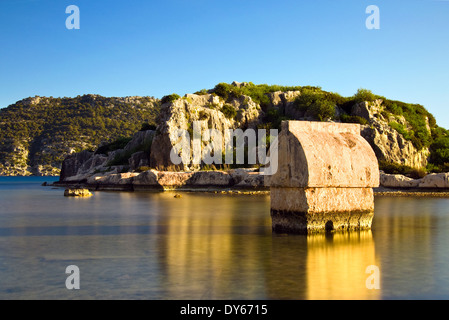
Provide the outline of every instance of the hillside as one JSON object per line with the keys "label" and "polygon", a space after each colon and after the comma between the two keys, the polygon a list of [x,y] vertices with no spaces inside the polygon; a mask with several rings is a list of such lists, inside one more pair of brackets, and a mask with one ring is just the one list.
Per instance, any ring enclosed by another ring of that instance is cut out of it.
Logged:
{"label": "hillside", "polygon": [[[234,83],[230,84],[220,83],[210,90],[205,89],[181,97],[175,93],[159,100],[147,97],[112,98],[90,95],[80,97],[59,99],[37,97],[23,100],[0,111],[0,174],[7,175],[33,174],[38,175],[59,173],[63,159],[70,154],[73,163],[68,160],[66,168],[71,175],[115,171],[121,172],[137,170],[141,167],[169,170],[215,169],[203,164],[198,167],[173,167],[168,160],[170,151],[175,143],[171,137],[174,129],[192,130],[191,123],[196,120],[207,120],[207,127],[222,130],[226,128],[280,128],[281,120],[308,120],[358,123],[362,125],[362,136],[371,144],[379,161],[381,169],[389,173],[399,173],[413,175],[421,175],[427,172],[449,171],[449,131],[437,126],[435,118],[421,105],[395,101],[376,95],[365,89],[360,89],[352,97],[344,97],[336,93],[325,91],[318,87],[298,86],[256,85],[252,83]],[[145,139],[135,133],[141,128],[152,132],[145,135]],[[133,134],[137,140],[132,142]],[[142,128],[142,123],[149,124]]]}
{"label": "hillside", "polygon": [[149,97],[108,98],[97,95],[86,95],[73,98],[59,98],[37,97],[24,99],[6,108],[0,110],[0,175],[58,175],[64,158],[70,153],[88,149],[94,149],[104,141],[111,141],[123,136],[127,137],[140,129],[143,123],[155,124],[159,109],[159,100]]}

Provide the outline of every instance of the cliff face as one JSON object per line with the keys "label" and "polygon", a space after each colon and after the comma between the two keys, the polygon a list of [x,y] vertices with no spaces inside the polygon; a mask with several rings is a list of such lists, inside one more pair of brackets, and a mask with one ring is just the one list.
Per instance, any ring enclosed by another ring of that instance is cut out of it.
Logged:
{"label": "cliff face", "polygon": [[[185,165],[173,166],[170,160],[170,152],[179,139],[176,133],[178,129],[193,133],[192,125],[193,121],[203,121],[201,127],[201,131],[209,129],[215,129],[221,132],[226,132],[226,130],[240,128],[244,129],[249,128],[254,128],[262,122],[263,113],[259,105],[254,102],[249,96],[243,96],[225,101],[219,97],[211,94],[198,95],[194,94],[188,94],[184,98],[162,105],[160,121],[151,149],[150,163],[152,167],[160,169],[174,169],[185,170],[199,168],[192,165]],[[188,162],[192,160],[191,156]]]}
{"label": "cliff face", "polygon": [[[391,114],[385,112],[385,108],[382,104],[382,100],[378,100],[370,103],[366,102],[362,102],[354,106],[352,110],[352,115],[359,116],[365,119],[370,123],[362,127],[361,135],[369,142],[379,160],[383,160],[388,162],[400,164],[415,168],[425,168],[427,164],[427,160],[430,153],[428,148],[417,149],[410,140],[405,139],[403,135],[390,126],[391,123],[397,123],[406,128],[410,128],[410,124],[406,121],[404,117]],[[427,121],[426,128],[430,136],[431,131]]]}

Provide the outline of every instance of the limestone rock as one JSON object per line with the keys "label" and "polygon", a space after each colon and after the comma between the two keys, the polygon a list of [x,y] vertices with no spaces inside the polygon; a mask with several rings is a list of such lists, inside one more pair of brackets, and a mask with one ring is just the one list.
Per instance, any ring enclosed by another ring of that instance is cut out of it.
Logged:
{"label": "limestone rock", "polygon": [[246,177],[239,182],[235,184],[235,187],[240,188],[248,189],[259,188],[263,188],[264,186],[264,182],[265,176],[260,174],[257,172],[251,172],[246,175]]}
{"label": "limestone rock", "polygon": [[[363,126],[361,134],[370,144],[379,160],[384,160],[393,163],[401,164],[416,168],[424,168],[427,164],[427,159],[430,153],[427,147],[418,151],[411,141],[407,140],[398,132],[389,125],[390,122],[396,122],[401,124],[407,128],[409,126],[404,117],[390,114],[389,118],[385,118],[385,110],[380,99],[373,102],[362,102],[355,105],[352,110],[351,114],[357,116],[367,119],[370,124]],[[431,128],[427,125],[429,132]]]}
{"label": "limestone rock", "polygon": [[176,188],[185,186],[186,185],[193,174],[192,172],[158,172],[158,184],[165,187],[176,187]]}
{"label": "limestone rock", "polygon": [[74,153],[66,157],[62,165],[60,177],[60,181],[62,181],[66,180],[66,178],[74,176],[78,174],[78,171],[85,162],[90,159],[90,158],[93,154],[93,153],[85,150],[79,153]]}
{"label": "limestone rock", "polygon": [[413,146],[412,142],[407,140],[400,134],[389,126],[382,122],[374,121],[371,126],[363,126],[361,134],[371,145],[378,159],[387,161],[388,162],[401,164],[416,168],[424,168],[427,164],[427,159],[430,151],[426,148],[419,151]]}
{"label": "limestone rock", "polygon": [[356,124],[337,124],[317,122],[293,121],[282,121],[282,130],[279,136],[278,165],[278,171],[266,182],[270,183],[272,228],[275,232],[306,233],[336,230],[357,230],[370,228],[372,223],[374,208],[374,199],[372,187],[377,187],[379,183],[379,171],[377,161],[373,151],[367,142],[360,135],[360,126]]}
{"label": "limestone rock", "polygon": [[380,185],[384,187],[395,188],[413,188],[418,187],[422,180],[423,179],[414,179],[398,174],[390,174],[380,173]]}
{"label": "limestone rock", "polygon": [[[60,181],[81,181],[100,173],[107,173],[111,174],[121,172],[127,165],[113,166],[109,165],[115,159],[126,154],[130,154],[129,163],[132,171],[143,166],[149,166],[149,151],[155,132],[154,130],[138,131],[124,148],[111,151],[106,154],[102,154],[85,151],[78,153],[74,153],[70,155],[63,161],[61,173],[60,177]],[[138,151],[145,148],[149,149],[145,151]]]}
{"label": "limestone rock", "polygon": [[133,181],[133,185],[138,186],[157,186],[159,185],[158,180],[158,172],[154,170],[149,170],[144,172],[143,172],[134,177]]}
{"label": "limestone rock", "polygon": [[233,118],[227,118],[221,111],[225,103],[222,99],[212,94],[198,95],[194,94],[190,94],[185,97],[169,103],[165,104],[161,107],[160,122],[151,147],[150,166],[160,170],[172,170],[185,171],[198,169],[198,165],[191,164],[191,158],[188,164],[174,165],[170,158],[170,152],[180,139],[178,135],[178,130],[184,130],[189,132],[189,138],[192,139],[193,128],[191,124],[195,121],[202,121],[201,126],[202,133],[208,129],[215,129],[222,133],[226,132],[228,129],[245,128],[255,128],[260,123],[263,113],[258,105],[249,97],[242,96],[238,98],[234,98],[226,103],[235,109],[237,115]]}
{"label": "limestone rock", "polygon": [[232,177],[228,173],[220,171],[200,171],[192,174],[191,178],[188,181],[188,185],[203,186],[231,186]]}
{"label": "limestone rock", "polygon": [[304,115],[295,107],[294,100],[300,95],[300,91],[289,91],[285,92],[278,91],[267,94],[270,99],[272,108],[277,109],[279,113],[284,115],[292,119],[297,119],[297,120],[301,119]]}
{"label": "limestone rock", "polygon": [[370,146],[360,135],[360,126],[356,124],[343,124],[300,121],[283,121],[282,130],[279,135],[278,170],[269,180],[271,187],[367,187],[377,187],[379,183],[379,170],[376,157]]}
{"label": "limestone rock", "polygon": [[92,196],[92,193],[87,189],[71,189],[69,188],[64,191],[64,196],[69,197],[87,197]]}
{"label": "limestone rock", "polygon": [[88,184],[115,185],[128,185],[132,184],[133,180],[134,177],[139,175],[139,173],[127,172],[125,173],[112,174],[104,175],[96,175],[92,177],[90,177],[87,181]]}
{"label": "limestone rock", "polygon": [[436,174],[430,174],[426,176],[420,181],[419,186],[421,188],[449,188],[449,173],[440,173]]}

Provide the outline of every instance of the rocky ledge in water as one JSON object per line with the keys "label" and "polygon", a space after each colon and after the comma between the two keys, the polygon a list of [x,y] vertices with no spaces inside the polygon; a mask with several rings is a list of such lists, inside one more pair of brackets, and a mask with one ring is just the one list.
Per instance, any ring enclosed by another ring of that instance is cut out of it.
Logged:
{"label": "rocky ledge in water", "polygon": [[[178,190],[211,191],[229,192],[246,190],[250,192],[259,191],[267,191],[268,187],[264,185],[264,176],[251,169],[235,169],[227,171],[201,171],[189,172],[159,171],[153,169],[143,172],[132,172],[118,173],[114,171],[107,173],[85,174],[67,177],[63,180],[48,185],[70,187],[84,187],[94,190],[123,191],[156,190]],[[442,196],[449,195],[449,173],[437,173],[429,174],[420,179],[414,179],[398,174],[386,174],[380,171],[380,187],[374,189],[375,195],[385,195],[404,196],[416,194],[432,196]]]}
{"label": "rocky ledge in water", "polygon": [[79,175],[65,178],[63,181],[56,182],[52,185],[59,186],[84,186],[90,189],[97,190],[120,191],[159,190],[205,190],[203,191],[218,189],[222,190],[230,188],[244,190],[267,190],[268,188],[264,186],[264,176],[250,169],[237,169],[226,171],[201,171],[189,172],[159,171],[152,169],[142,172],[108,173],[99,173],[91,175]]}
{"label": "rocky ledge in water", "polygon": [[408,188],[431,189],[449,189],[449,173],[432,173],[427,175],[422,178],[418,179],[414,179],[398,174],[386,174],[382,172],[380,174],[380,182],[381,186],[388,188]]}
{"label": "rocky ledge in water", "polygon": [[64,196],[69,197],[88,197],[92,196],[92,193],[87,189],[80,188],[74,189],[69,188],[65,190],[64,195]]}
{"label": "rocky ledge in water", "polygon": [[380,187],[374,189],[375,195],[378,196],[407,196],[414,197],[418,196],[425,197],[449,197],[449,173],[432,173],[425,176],[423,178],[415,179],[399,174],[386,174],[382,172],[380,174]]}

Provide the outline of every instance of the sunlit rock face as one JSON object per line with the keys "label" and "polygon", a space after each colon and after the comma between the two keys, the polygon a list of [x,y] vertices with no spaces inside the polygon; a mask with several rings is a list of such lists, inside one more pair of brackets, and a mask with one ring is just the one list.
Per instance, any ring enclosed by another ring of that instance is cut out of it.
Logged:
{"label": "sunlit rock face", "polygon": [[301,233],[307,233],[336,230],[358,230],[371,228],[374,209],[374,198],[372,188],[379,186],[379,171],[376,156],[368,143],[360,134],[360,126],[356,124],[344,124],[301,121],[283,121],[279,140],[278,160],[279,164],[277,173],[266,180],[271,190],[271,208],[272,224],[274,232]]}

